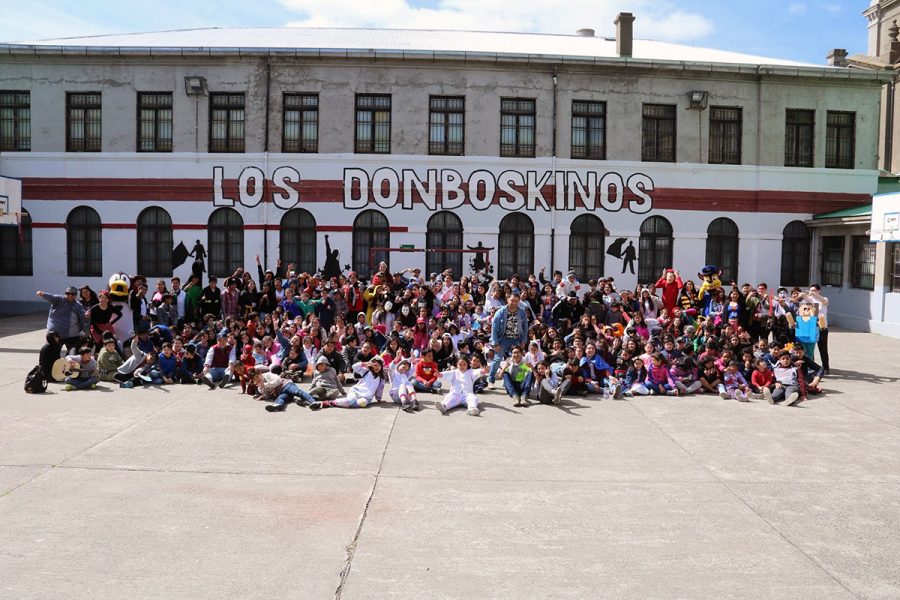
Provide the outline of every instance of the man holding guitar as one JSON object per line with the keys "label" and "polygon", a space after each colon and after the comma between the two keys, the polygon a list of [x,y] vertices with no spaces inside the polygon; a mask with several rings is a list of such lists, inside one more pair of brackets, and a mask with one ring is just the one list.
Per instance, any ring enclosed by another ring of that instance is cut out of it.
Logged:
{"label": "man holding guitar", "polygon": [[98,381],[98,366],[96,362],[93,358],[91,349],[87,347],[83,347],[78,350],[77,356],[69,356],[64,359],[68,363],[66,367],[65,376],[66,391],[70,391],[96,388]]}

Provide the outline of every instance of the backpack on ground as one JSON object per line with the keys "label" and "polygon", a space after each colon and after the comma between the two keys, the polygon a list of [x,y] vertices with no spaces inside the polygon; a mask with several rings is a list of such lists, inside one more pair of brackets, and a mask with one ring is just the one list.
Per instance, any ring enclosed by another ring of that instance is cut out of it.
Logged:
{"label": "backpack on ground", "polygon": [[26,377],[24,387],[26,393],[45,393],[48,387],[48,381],[40,365],[38,365],[31,370]]}

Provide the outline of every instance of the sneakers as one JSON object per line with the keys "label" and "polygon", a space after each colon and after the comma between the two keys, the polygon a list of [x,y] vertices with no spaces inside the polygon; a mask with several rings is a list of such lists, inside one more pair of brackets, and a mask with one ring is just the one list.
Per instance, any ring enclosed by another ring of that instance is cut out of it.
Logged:
{"label": "sneakers", "polygon": [[723,399],[729,399],[730,397],[730,396],[727,392],[723,391],[719,393],[719,397]]}
{"label": "sneakers", "polygon": [[442,414],[446,414],[446,409],[445,407],[441,401],[437,401],[435,404],[435,408],[437,408],[441,413]]}
{"label": "sneakers", "polygon": [[405,412],[410,413],[414,411],[415,407],[415,405],[411,403],[402,406],[401,409]]}
{"label": "sneakers", "polygon": [[749,396],[750,398],[755,399],[763,399],[764,397],[765,396],[761,393],[751,393]]}
{"label": "sneakers", "polygon": [[91,389],[97,389],[97,384],[95,383],[90,386]]}
{"label": "sneakers", "polygon": [[515,407],[521,407],[522,405],[522,396],[512,396],[515,401],[513,405]]}
{"label": "sneakers", "polygon": [[792,406],[800,399],[799,393],[793,392],[784,400],[783,406]]}
{"label": "sneakers", "polygon": [[205,384],[211,389],[215,389],[216,388],[216,384],[210,379],[208,375],[205,375],[201,376],[200,381]]}
{"label": "sneakers", "polygon": [[467,410],[467,414],[471,416],[477,416],[480,414],[480,410],[476,407],[472,407]]}
{"label": "sneakers", "polygon": [[218,387],[221,389],[231,382],[232,377],[228,374],[223,375],[223,379],[219,382]]}
{"label": "sneakers", "polygon": [[749,392],[743,392],[739,390],[735,393],[735,397],[737,401],[742,402],[750,402],[749,398],[750,394]]}
{"label": "sneakers", "polygon": [[561,387],[555,391],[553,398],[553,403],[554,405],[558,405],[560,404],[563,393],[563,391]]}
{"label": "sneakers", "polygon": [[265,406],[265,410],[269,412],[280,412],[285,410],[286,406],[285,404],[280,404],[282,405],[267,405]]}
{"label": "sneakers", "polygon": [[524,394],[520,396],[520,402],[521,406],[529,406],[531,403],[530,399],[529,399],[527,394]]}
{"label": "sneakers", "polygon": [[316,400],[308,404],[308,408],[313,411],[317,411],[321,409],[322,408],[322,404],[320,401]]}
{"label": "sneakers", "polygon": [[764,387],[762,393],[764,397],[769,404],[774,404],[774,401],[771,390],[768,387]]}
{"label": "sneakers", "polygon": [[75,389],[75,387],[73,385],[69,384],[67,384],[64,389],[66,391],[74,391]]}
{"label": "sneakers", "polygon": [[672,389],[667,391],[667,395],[670,396],[677,396],[679,395],[679,391],[676,389]]}
{"label": "sneakers", "polygon": [[622,391],[622,387],[620,383],[617,383],[612,386],[611,391],[611,398],[614,399],[621,398]]}

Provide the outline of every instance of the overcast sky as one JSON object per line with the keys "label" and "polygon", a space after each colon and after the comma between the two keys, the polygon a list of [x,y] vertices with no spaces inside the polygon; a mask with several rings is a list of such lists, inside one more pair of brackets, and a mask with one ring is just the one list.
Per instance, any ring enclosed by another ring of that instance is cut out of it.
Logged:
{"label": "overcast sky", "polygon": [[613,36],[615,13],[628,10],[636,15],[635,37],[660,40],[821,64],[832,47],[844,47],[852,54],[866,52],[866,22],[860,13],[869,5],[866,0],[518,0],[168,0],[132,2],[123,0],[39,0],[31,2],[9,0],[0,13],[0,41],[7,42],[99,34],[227,26],[316,26],[467,29],[496,31],[570,33],[582,27],[594,28],[598,35]]}

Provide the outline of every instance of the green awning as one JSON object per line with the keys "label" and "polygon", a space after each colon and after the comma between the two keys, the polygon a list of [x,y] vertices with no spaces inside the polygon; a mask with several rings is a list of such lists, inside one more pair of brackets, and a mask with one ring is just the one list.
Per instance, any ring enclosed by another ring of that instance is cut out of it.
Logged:
{"label": "green awning", "polygon": [[856,217],[871,216],[872,212],[872,204],[851,207],[813,216],[813,220],[845,218]]}

